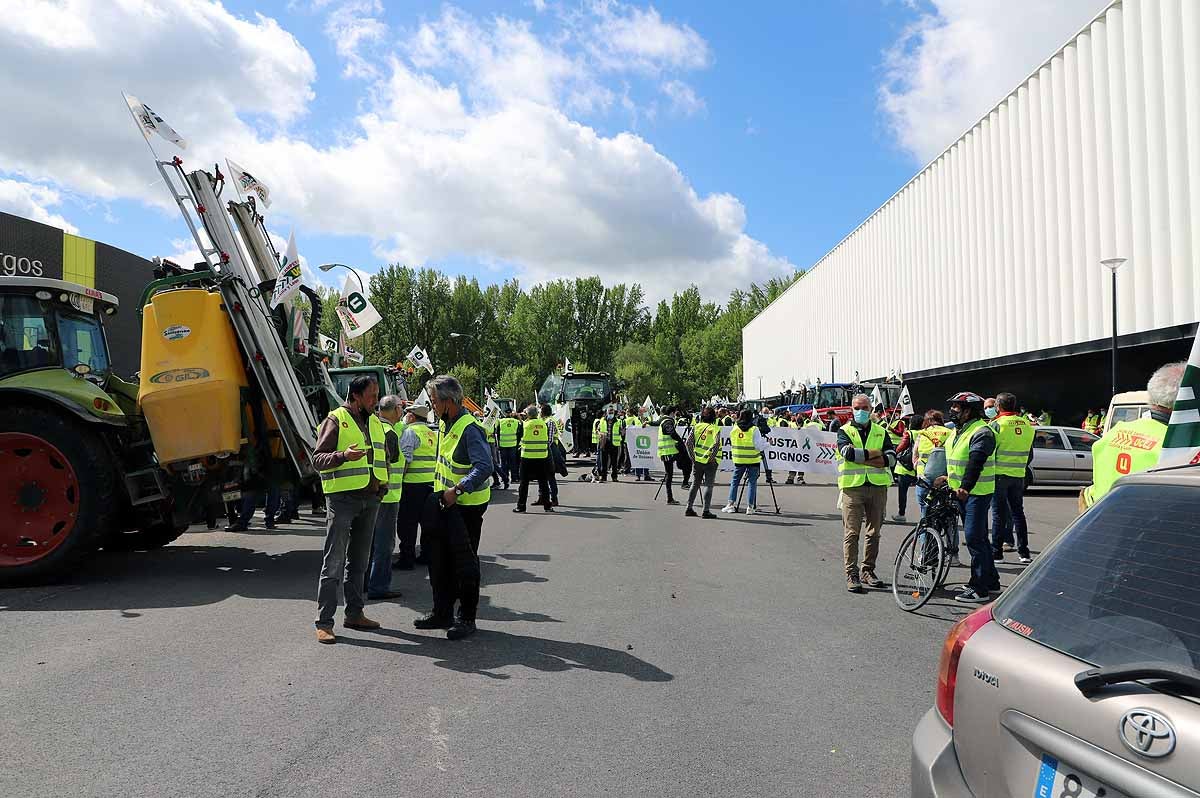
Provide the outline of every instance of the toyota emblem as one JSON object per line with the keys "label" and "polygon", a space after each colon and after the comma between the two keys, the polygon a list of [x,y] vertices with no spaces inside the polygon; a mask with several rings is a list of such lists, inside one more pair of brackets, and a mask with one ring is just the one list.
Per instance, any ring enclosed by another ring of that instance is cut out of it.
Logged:
{"label": "toyota emblem", "polygon": [[1137,708],[1125,713],[1120,722],[1119,733],[1122,741],[1133,753],[1150,758],[1162,758],[1172,753],[1176,744],[1176,733],[1170,721],[1160,713],[1144,708]]}

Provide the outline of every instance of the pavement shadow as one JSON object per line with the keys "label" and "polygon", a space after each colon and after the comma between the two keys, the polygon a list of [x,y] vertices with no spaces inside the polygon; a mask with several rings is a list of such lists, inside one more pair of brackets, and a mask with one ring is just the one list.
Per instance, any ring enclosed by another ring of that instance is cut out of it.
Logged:
{"label": "pavement shadow", "polygon": [[385,629],[370,637],[348,637],[339,635],[339,643],[391,651],[401,654],[426,657],[435,660],[435,666],[466,674],[474,674],[501,680],[510,678],[509,674],[496,672],[504,667],[519,666],[549,673],[583,670],[621,675],[643,682],[667,682],[673,680],[673,675],[627,652],[589,644],[555,640],[482,629],[468,641],[450,641],[443,637]]}

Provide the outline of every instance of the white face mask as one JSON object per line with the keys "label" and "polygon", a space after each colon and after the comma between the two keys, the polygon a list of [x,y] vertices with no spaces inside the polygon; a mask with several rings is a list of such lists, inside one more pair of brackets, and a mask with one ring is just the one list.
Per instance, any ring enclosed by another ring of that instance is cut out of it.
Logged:
{"label": "white face mask", "polygon": [[985,408],[984,413],[987,418],[994,418],[998,415],[998,411],[997,407],[993,406]]}

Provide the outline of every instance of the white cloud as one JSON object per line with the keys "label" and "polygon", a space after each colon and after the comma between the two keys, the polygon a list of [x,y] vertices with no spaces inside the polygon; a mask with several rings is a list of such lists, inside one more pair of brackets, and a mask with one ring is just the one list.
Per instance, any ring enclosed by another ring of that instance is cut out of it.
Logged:
{"label": "white cloud", "polygon": [[685,82],[675,79],[663,82],[662,90],[669,100],[673,111],[687,116],[691,116],[703,111],[706,106],[704,100],[698,96],[693,88]]}
{"label": "white cloud", "polygon": [[621,70],[633,67],[648,72],[657,73],[671,69],[687,70],[704,68],[710,64],[710,53],[706,41],[690,26],[666,22],[653,6],[643,9],[610,0],[597,0],[592,7],[596,20],[592,27],[592,50],[606,67]]}
{"label": "white cloud", "polygon": [[327,16],[325,32],[334,42],[337,53],[343,58],[345,65],[343,74],[347,77],[374,78],[379,76],[377,68],[364,51],[368,46],[380,44],[388,35],[388,26],[379,18],[383,11],[383,7],[379,0],[348,0],[337,7]]}
{"label": "white cloud", "polygon": [[0,210],[9,213],[63,229],[73,234],[78,233],[78,228],[69,222],[62,216],[48,209],[61,204],[62,197],[59,191],[51,187],[10,179],[0,179]]}
{"label": "white cloud", "polygon": [[[289,125],[304,115],[316,81],[312,60],[302,46],[272,19],[240,20],[213,3],[181,0],[173,11],[157,3],[172,24],[161,23],[133,6],[99,0],[77,9],[100,46],[52,51],[0,20],[0,91],[23,94],[30,119],[0,127],[0,163],[88,194],[170,203],[118,94],[123,87],[147,101],[192,143],[185,155],[189,169],[234,157],[272,187],[274,225],[295,224],[302,252],[304,238],[317,233],[367,236],[380,258],[418,265],[450,258],[510,263],[526,281],[596,274],[608,281],[640,281],[655,300],[695,281],[709,299],[724,300],[732,287],[788,272],[792,267],[745,233],[745,208],[727,194],[699,195],[676,165],[635,133],[606,136],[569,116],[585,103],[624,102],[629,87],[607,88],[591,55],[536,32],[525,22],[504,17],[479,19],[452,8],[412,31],[399,50],[377,58],[370,52],[382,42],[360,38],[352,56],[367,59],[378,78],[369,78],[356,115],[341,126],[335,144],[317,144]],[[680,28],[686,49],[658,43],[630,56],[630,76],[652,63],[663,72],[652,85],[678,79],[673,71],[709,60],[707,47],[690,28]],[[632,12],[611,2],[600,9],[602,23],[617,15],[657,29],[668,25],[655,10]],[[163,241],[183,231],[168,215]],[[23,58],[31,63],[18,80],[13,65]]]}
{"label": "white cloud", "polygon": [[977,0],[924,0],[907,3],[918,11],[918,17],[885,55],[885,79],[879,93],[880,107],[898,144],[920,162],[931,160],[988,111],[1057,48],[1061,46],[1107,4],[1108,0],[1007,0],[1003,2],[981,2]]}

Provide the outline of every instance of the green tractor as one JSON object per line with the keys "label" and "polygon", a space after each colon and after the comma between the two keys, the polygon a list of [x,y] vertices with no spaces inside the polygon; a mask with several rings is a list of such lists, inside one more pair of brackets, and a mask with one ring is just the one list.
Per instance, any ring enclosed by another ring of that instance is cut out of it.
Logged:
{"label": "green tractor", "polygon": [[147,429],[137,410],[138,385],[112,374],[103,320],[118,311],[117,297],[91,288],[57,279],[0,276],[0,507],[6,518],[0,526],[0,585],[45,582],[70,572],[75,562],[100,547],[127,548],[163,546],[185,530],[174,526]]}

